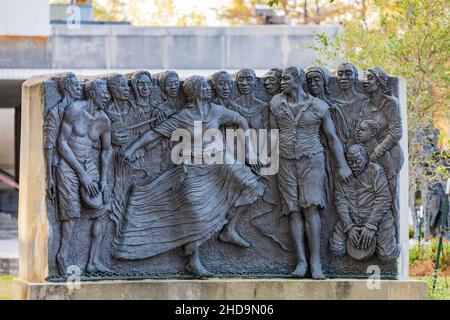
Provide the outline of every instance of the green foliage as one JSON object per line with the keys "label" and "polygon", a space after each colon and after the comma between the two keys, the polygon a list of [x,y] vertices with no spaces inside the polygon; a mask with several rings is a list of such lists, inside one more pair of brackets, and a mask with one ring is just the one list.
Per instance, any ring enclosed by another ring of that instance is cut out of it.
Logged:
{"label": "green foliage", "polygon": [[263,21],[257,19],[254,15],[254,11],[256,4],[266,4],[273,9],[284,14],[289,17],[292,24],[317,24],[335,22],[349,15],[354,16],[357,12],[361,12],[365,11],[365,0],[359,0],[351,2],[347,0],[317,0],[313,1],[303,0],[231,0],[219,10],[219,16],[228,21],[233,25],[246,24],[254,24]]}
{"label": "green foliage", "polygon": [[446,277],[438,277],[437,280],[435,289],[433,292],[433,284],[434,280],[433,276],[429,276],[425,277],[414,277],[415,280],[422,280],[427,282],[428,292],[428,299],[433,300],[450,300],[450,278]]}
{"label": "green foliage", "polygon": [[131,1],[123,0],[110,0],[103,2],[94,0],[93,7],[97,21],[129,21],[132,25],[141,26],[165,26],[169,25],[186,26],[197,26],[204,25],[206,20],[206,16],[200,13],[196,12],[194,7],[190,12],[182,13],[176,7],[174,0],[135,0]]}
{"label": "green foliage", "polygon": [[[440,172],[448,176],[448,157],[439,157],[438,161],[430,161],[429,156],[423,152],[423,146],[418,143],[416,133],[424,130],[433,126],[438,112],[448,118],[450,74],[448,66],[450,61],[449,12],[449,0],[367,0],[367,10],[354,18],[343,23],[343,31],[335,40],[323,33],[316,34],[315,43],[310,46],[322,55],[326,61],[331,61],[330,67],[336,67],[338,62],[350,61],[366,71],[369,67],[380,66],[391,74],[402,77],[407,80],[409,144],[409,160],[411,179],[427,179],[425,171]],[[325,60],[316,62],[324,64]]]}
{"label": "green foliage", "polygon": [[[268,3],[268,4],[270,7],[277,6],[279,5],[281,0],[269,0]],[[328,3],[332,3],[335,1],[333,0],[327,0],[330,2]]]}
{"label": "green foliage", "polygon": [[110,0],[105,3],[101,3],[97,1],[93,1],[93,8],[95,16],[97,21],[129,21],[130,17],[128,13],[128,5],[127,1],[123,0]]}
{"label": "green foliage", "polygon": [[[430,261],[434,264],[437,256],[438,240],[437,238],[434,238],[428,242],[426,246],[423,244],[420,245],[416,244],[410,247],[409,252],[409,261],[410,266],[416,266],[421,263],[425,261]],[[439,270],[442,271],[446,270],[450,268],[450,244],[447,240],[443,240],[443,249],[444,255],[441,250],[439,265]]]}
{"label": "green foliage", "polygon": [[13,276],[0,276],[0,300],[11,300],[12,298],[12,284]]}
{"label": "green foliage", "polygon": [[410,225],[409,228],[409,237],[407,238],[412,239],[414,238],[414,227]]}
{"label": "green foliage", "polygon": [[219,9],[217,11],[220,18],[227,21],[232,25],[252,24],[256,24],[257,20],[254,13],[255,6],[261,2],[261,0],[232,0],[224,5]]}

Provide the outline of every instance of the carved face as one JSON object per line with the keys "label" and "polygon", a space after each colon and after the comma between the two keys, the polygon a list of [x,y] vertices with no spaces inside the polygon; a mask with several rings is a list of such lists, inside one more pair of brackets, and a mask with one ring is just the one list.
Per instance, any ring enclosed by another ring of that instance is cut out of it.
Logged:
{"label": "carved face", "polygon": [[202,81],[201,86],[198,92],[198,93],[200,96],[201,100],[207,100],[211,99],[212,95],[211,87],[206,79],[205,81]]}
{"label": "carved face", "polygon": [[221,74],[218,78],[214,85],[216,94],[221,98],[223,99],[227,99],[230,97],[232,86],[232,80],[230,75],[226,74]]}
{"label": "carved face", "polygon": [[365,92],[371,93],[377,91],[379,87],[379,83],[376,77],[373,73],[369,71],[366,76],[366,78],[364,82],[364,89],[367,91]]}
{"label": "carved face", "polygon": [[72,99],[77,100],[75,99],[80,99],[82,94],[82,87],[77,77],[75,77],[73,76],[69,78],[70,85],[69,85],[65,88],[66,90],[66,94]]}
{"label": "carved face", "polygon": [[367,164],[367,158],[359,152],[348,152],[346,157],[348,165],[352,171],[355,176],[357,176],[362,173],[365,169]]}
{"label": "carved face", "polygon": [[356,80],[356,75],[353,69],[350,65],[346,64],[344,64],[338,67],[337,76],[339,86],[341,90],[346,90],[352,87],[353,87],[354,84]]}
{"label": "carved face", "polygon": [[251,73],[247,72],[243,71],[245,72],[239,72],[237,79],[236,79],[239,91],[243,94],[248,94],[252,92],[254,88],[255,83],[255,79]]}
{"label": "carved face", "polygon": [[276,72],[274,71],[270,71],[265,79],[264,83],[267,93],[271,94],[272,95],[278,92],[280,88],[280,78],[276,76]]}
{"label": "carved face", "polygon": [[142,74],[139,78],[138,82],[137,83],[137,89],[140,96],[144,97],[148,97],[150,94],[150,89],[152,85],[151,79],[149,78],[147,74]]}
{"label": "carved face", "polygon": [[320,73],[316,72],[309,72],[307,75],[307,85],[309,90],[313,96],[318,96],[322,94],[323,94],[324,88],[324,81]]}
{"label": "carved face", "polygon": [[106,82],[101,81],[103,82],[97,82],[97,86],[94,86],[94,90],[90,94],[91,98],[98,107],[104,108],[107,106],[111,98],[108,90]]}
{"label": "carved face", "polygon": [[178,76],[174,75],[170,75],[166,80],[164,86],[164,90],[167,94],[168,95],[173,98],[176,98],[178,95],[180,84]]}
{"label": "carved face", "polygon": [[373,129],[372,131],[371,129],[367,122],[363,121],[360,125],[357,126],[355,133],[355,138],[357,143],[359,143],[364,144],[372,139],[372,137],[376,135],[376,131],[375,133]]}
{"label": "carved face", "polygon": [[114,87],[113,93],[114,97],[120,100],[124,100],[128,99],[130,94],[130,90],[127,79],[124,77],[120,77],[118,83],[115,84]]}
{"label": "carved face", "polygon": [[287,71],[283,71],[281,79],[281,83],[280,87],[283,92],[288,94],[298,88],[299,84],[296,80],[296,79],[292,73]]}

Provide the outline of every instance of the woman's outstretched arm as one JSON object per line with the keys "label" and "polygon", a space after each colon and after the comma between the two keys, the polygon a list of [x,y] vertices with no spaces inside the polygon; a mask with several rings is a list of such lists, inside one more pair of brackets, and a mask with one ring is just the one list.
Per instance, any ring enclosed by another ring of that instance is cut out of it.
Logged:
{"label": "woman's outstretched arm", "polygon": [[[121,153],[121,158],[124,160],[128,160],[132,159],[133,156],[136,151],[148,145],[149,144],[158,140],[162,137],[162,135],[155,131],[151,130],[149,130],[142,136],[123,151]],[[153,147],[157,144],[152,144]]]}

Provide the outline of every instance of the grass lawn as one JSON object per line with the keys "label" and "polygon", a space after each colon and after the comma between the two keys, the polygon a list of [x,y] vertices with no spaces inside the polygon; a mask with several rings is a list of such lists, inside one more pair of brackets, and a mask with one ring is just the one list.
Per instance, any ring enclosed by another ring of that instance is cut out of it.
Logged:
{"label": "grass lawn", "polygon": [[13,276],[0,276],[0,300],[11,300],[12,298],[12,282]]}
{"label": "grass lawn", "polygon": [[415,277],[411,276],[411,279],[414,279],[427,281],[428,287],[428,298],[431,300],[450,300],[450,277],[446,277],[442,276],[437,278],[436,286],[434,291],[434,293],[432,288],[433,286],[433,278],[432,276],[422,277]]}

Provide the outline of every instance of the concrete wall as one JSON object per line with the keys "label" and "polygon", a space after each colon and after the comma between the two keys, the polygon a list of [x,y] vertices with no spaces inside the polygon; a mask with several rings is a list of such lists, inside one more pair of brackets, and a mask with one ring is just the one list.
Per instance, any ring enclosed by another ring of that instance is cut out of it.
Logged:
{"label": "concrete wall", "polygon": [[0,0],[0,68],[18,68],[51,67],[49,35],[51,35],[51,28],[49,20],[49,0]]}
{"label": "concrete wall", "polygon": [[51,32],[49,18],[49,0],[0,0],[0,36],[49,36]]}
{"label": "concrete wall", "polygon": [[81,29],[69,29],[64,25],[52,25],[51,40],[38,43],[29,43],[29,39],[23,42],[7,43],[0,38],[0,68],[109,69],[135,69],[139,68],[156,69],[234,69],[250,67],[257,69],[265,69],[275,66],[297,65],[305,67],[311,65],[317,57],[317,53],[304,47],[313,40],[313,33],[322,31],[334,37],[339,31],[339,26],[255,26],[233,27],[142,27],[107,25],[81,25]]}
{"label": "concrete wall", "polygon": [[14,147],[15,123],[15,109],[11,108],[6,109],[0,109],[0,168],[12,175],[16,174],[15,173],[15,151]]}

